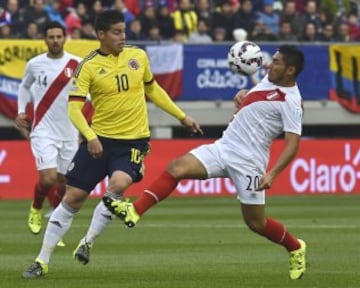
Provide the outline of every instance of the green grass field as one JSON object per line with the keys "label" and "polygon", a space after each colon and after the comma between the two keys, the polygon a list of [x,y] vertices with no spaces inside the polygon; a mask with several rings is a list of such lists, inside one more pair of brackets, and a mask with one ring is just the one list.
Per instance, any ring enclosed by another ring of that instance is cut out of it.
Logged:
{"label": "green grass field", "polygon": [[295,235],[304,239],[308,245],[308,263],[307,272],[301,280],[291,281],[288,275],[288,255],[284,249],[251,232],[244,224],[241,217],[238,202],[232,198],[172,198],[165,201],[147,213],[135,229],[126,229],[117,218],[97,241],[92,251],[91,262],[84,267],[72,260],[72,251],[85,232],[91,217],[92,210],[98,200],[90,199],[74,220],[72,227],[64,239],[67,244],[66,248],[57,248],[52,258],[47,277],[34,280],[23,280],[20,274],[27,268],[39,251],[43,233],[37,236],[32,235],[27,228],[27,215],[30,201],[0,201],[0,288],[40,287],[63,288],[81,287],[170,288],[255,287],[308,287],[341,288],[360,287],[360,196],[323,196],[271,197],[267,199],[268,214],[282,221]]}

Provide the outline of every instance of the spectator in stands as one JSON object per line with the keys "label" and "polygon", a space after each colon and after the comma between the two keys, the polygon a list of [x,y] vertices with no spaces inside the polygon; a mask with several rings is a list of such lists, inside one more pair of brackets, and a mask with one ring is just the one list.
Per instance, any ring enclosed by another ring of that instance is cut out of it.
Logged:
{"label": "spectator in stands", "polygon": [[212,27],[212,21],[213,15],[212,6],[209,0],[197,0],[195,3],[195,11],[198,17],[198,20],[202,19],[206,21],[208,23],[209,27]]}
{"label": "spectator in stands", "polygon": [[213,37],[213,42],[222,42],[226,41],[226,37],[227,33],[226,29],[222,27],[217,27],[213,30],[212,39]]}
{"label": "spectator in stands", "polygon": [[292,29],[292,26],[290,22],[283,20],[280,24],[280,31],[278,36],[278,40],[281,41],[296,41],[298,40],[296,35]]}
{"label": "spectator in stands", "polygon": [[68,38],[71,39],[81,39],[82,37],[81,30],[80,28],[76,28],[76,27],[72,29],[70,35],[68,35]]}
{"label": "spectator in stands", "polygon": [[273,34],[270,30],[268,26],[263,22],[259,20],[257,20],[256,24],[251,34],[251,38],[250,39],[254,41],[273,41],[277,40],[277,35]]}
{"label": "spectator in stands", "polygon": [[334,28],[332,24],[328,23],[323,26],[322,32],[319,36],[319,40],[325,42],[334,42],[335,40],[334,32]]}
{"label": "spectator in stands", "polygon": [[89,16],[89,20],[90,22],[94,23],[97,16],[103,12],[105,8],[103,6],[102,1],[99,0],[95,0],[92,5],[87,7],[88,12]]}
{"label": "spectator in stands", "polygon": [[12,32],[11,28],[11,24],[9,23],[4,23],[0,24],[0,39],[8,39],[15,38],[14,34]]}
{"label": "spectator in stands", "polygon": [[84,21],[88,21],[90,19],[87,12],[87,8],[84,3],[81,3],[77,4],[76,8],[71,8],[68,14],[65,18],[65,21],[67,29],[66,28],[67,35],[71,34],[71,32],[73,28],[77,28],[81,29],[83,20]]}
{"label": "spectator in stands", "polygon": [[60,0],[60,5],[59,10],[63,16],[65,19],[65,17],[68,12],[70,8],[74,7],[74,1],[72,0]]}
{"label": "spectator in stands", "polygon": [[11,15],[8,11],[4,9],[0,6],[0,25],[7,24],[11,22]]}
{"label": "spectator in stands", "polygon": [[174,23],[175,30],[184,32],[187,36],[196,31],[197,27],[198,18],[197,15],[192,7],[190,0],[179,0],[179,5],[178,9],[174,11],[172,15]]}
{"label": "spectator in stands", "polygon": [[129,31],[126,38],[128,39],[126,40],[140,41],[145,40],[145,36],[143,32],[142,33],[142,28],[141,21],[137,18],[136,18],[132,20],[129,26]]}
{"label": "spectator in stands", "polygon": [[306,24],[305,27],[304,31],[303,36],[300,40],[302,41],[309,42],[313,42],[321,40],[321,36],[320,38],[319,35],[314,24],[310,22]]}
{"label": "spectator in stands", "polygon": [[278,14],[274,12],[273,7],[273,0],[264,0],[263,5],[262,11],[257,12],[257,19],[256,21],[264,24],[270,32],[270,33],[274,35],[278,35],[279,31],[279,27],[280,19]]}
{"label": "spectator in stands", "polygon": [[197,31],[193,32],[189,37],[188,42],[190,43],[203,44],[210,43],[212,42],[212,38],[210,37],[208,33],[209,31],[209,27],[207,23],[204,19],[199,19],[198,24]]}
{"label": "spectator in stands", "polygon": [[[315,29],[317,33],[321,33],[322,27],[322,23],[320,18],[318,14],[318,10],[317,3],[315,0],[310,0],[305,4],[305,8],[303,12],[303,13],[300,14],[299,25],[299,32],[302,33],[305,31],[305,26],[309,23],[313,23],[315,27]],[[302,34],[300,38],[304,36]]]}
{"label": "spectator in stands", "polygon": [[33,21],[29,21],[27,24],[26,28],[25,33],[22,37],[22,38],[29,39],[41,39],[42,37],[39,31],[39,29],[37,23]]}
{"label": "spectator in stands", "polygon": [[131,21],[135,18],[134,14],[131,13],[126,6],[124,1],[122,0],[115,0],[113,5],[112,8],[113,9],[122,13],[124,16],[126,27],[126,32],[129,33],[129,28]]}
{"label": "spectator in stands", "polygon": [[[135,16],[135,17],[139,15],[141,11],[141,6],[140,8],[139,1],[137,0],[124,0],[125,7],[126,7],[131,14]],[[116,2],[116,1],[117,0],[113,1]]]}
{"label": "spectator in stands", "polygon": [[158,23],[156,15],[156,10],[153,2],[151,1],[146,1],[144,8],[141,12],[139,16],[139,20],[140,19],[143,32],[146,38],[149,36],[149,30],[150,26],[151,26]]}
{"label": "spectator in stands", "polygon": [[158,22],[161,36],[162,38],[167,40],[173,38],[175,34],[175,30],[173,18],[171,17],[166,0],[160,0],[158,4],[157,17]]}
{"label": "spectator in stands", "polygon": [[37,24],[37,27],[38,31],[43,31],[46,25],[46,24],[50,22],[50,18],[45,10],[45,0],[33,0],[33,5],[25,9],[24,16],[24,23],[27,28],[30,22],[33,22]]}
{"label": "spectator in stands", "polygon": [[349,32],[350,40],[352,41],[356,41],[360,40],[360,28],[358,15],[354,13],[350,13],[348,17],[348,21],[347,21]]}
{"label": "spectator in stands", "polygon": [[10,14],[11,28],[11,34],[15,36],[19,36],[24,33],[23,32],[24,28],[23,17],[23,11],[20,9],[18,0],[7,0],[6,7],[6,11]]}
{"label": "spectator in stands", "polygon": [[92,40],[97,39],[96,34],[93,23],[95,23],[88,20],[87,20],[82,23],[81,34],[81,38],[84,39]]}
{"label": "spectator in stands", "polygon": [[351,41],[350,37],[348,24],[344,22],[341,22],[337,27],[336,32],[336,36],[335,40],[338,42],[347,42]]}
{"label": "spectator in stands", "polygon": [[152,23],[148,29],[148,36],[146,40],[150,41],[159,42],[163,40],[163,39],[161,35],[160,30],[158,23]]}
{"label": "spectator in stands", "polygon": [[240,2],[239,0],[229,0],[229,1],[231,8],[232,12],[234,15],[239,11],[240,7],[241,7]]}
{"label": "spectator in stands", "polygon": [[[219,7],[216,8],[213,17],[213,24],[212,22],[213,31],[215,34],[215,30],[219,27],[220,27],[224,28],[226,33],[224,41],[233,41],[233,37],[232,33],[235,28],[235,14],[233,14],[233,11],[230,4],[229,0],[224,0]],[[215,37],[212,38],[215,40]]]}
{"label": "spectator in stands", "polygon": [[185,32],[181,31],[175,31],[175,34],[173,38],[173,41],[179,43],[187,43],[188,39],[188,35]]}
{"label": "spectator in stands", "polygon": [[60,0],[49,0],[47,4],[45,6],[45,8],[44,8],[48,16],[51,21],[55,21],[59,23],[63,26],[66,27],[63,16],[60,10]]}
{"label": "spectator in stands", "polygon": [[235,18],[235,27],[238,28],[244,28],[249,35],[253,30],[255,26],[256,15],[254,11],[253,10],[252,1],[250,0],[242,0],[240,10],[236,13]]}
{"label": "spectator in stands", "polygon": [[294,0],[288,0],[284,3],[284,7],[283,10],[280,15],[280,21],[283,22],[287,22],[291,24],[291,30],[298,35],[300,34],[299,27],[298,27],[300,20],[298,12],[296,10],[296,1]]}

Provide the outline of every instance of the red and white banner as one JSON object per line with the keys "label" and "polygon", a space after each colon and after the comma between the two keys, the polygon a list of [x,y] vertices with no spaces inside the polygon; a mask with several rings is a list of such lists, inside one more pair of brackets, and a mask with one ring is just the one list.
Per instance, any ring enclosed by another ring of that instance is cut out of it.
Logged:
{"label": "red and white banner", "polygon": [[150,62],[152,71],[156,80],[168,93],[172,99],[175,99],[182,94],[183,86],[183,45],[179,44],[172,44],[164,46],[163,45],[153,46],[147,46],[146,49]]}
{"label": "red and white banner", "polygon": [[[275,180],[272,188],[267,191],[267,195],[284,195],[351,194],[360,193],[360,140],[303,140],[298,155],[282,174]],[[16,199],[31,198],[33,193],[33,186],[38,178],[28,141],[1,141],[0,146],[0,199]],[[187,152],[191,149],[199,145],[212,142],[214,140],[152,140],[152,153],[146,159],[146,168],[144,180],[134,185],[126,192],[127,197],[137,195],[155,179],[167,165],[169,161]],[[230,179],[217,179],[204,180],[183,180],[172,195],[177,196],[224,196],[235,195],[236,191]],[[273,143],[270,166],[280,154],[284,146],[282,139]],[[107,181],[102,181],[92,193],[93,198],[103,195]]]}

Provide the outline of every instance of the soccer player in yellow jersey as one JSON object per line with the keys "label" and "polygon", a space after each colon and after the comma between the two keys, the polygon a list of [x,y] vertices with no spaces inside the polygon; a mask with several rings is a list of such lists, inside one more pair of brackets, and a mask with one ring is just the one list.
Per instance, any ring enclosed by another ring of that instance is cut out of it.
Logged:
{"label": "soccer player in yellow jersey", "polygon": [[[122,14],[112,10],[108,10],[99,15],[95,23],[95,28],[100,45],[99,49],[90,53],[79,65],[72,80],[72,87],[69,93],[68,113],[74,125],[86,139],[80,146],[69,168],[67,175],[68,185],[63,200],[54,211],[51,216],[45,233],[41,250],[34,263],[22,274],[24,278],[35,278],[48,274],[48,265],[52,253],[57,243],[69,229],[73,218],[97,183],[101,181],[104,177],[109,176],[109,184],[105,195],[115,199],[121,199],[124,191],[133,183],[142,180],[143,157],[148,151],[150,134],[145,95],[160,108],[179,120],[183,125],[193,133],[202,133],[201,128],[192,118],[188,116],[171,100],[167,94],[154,80],[146,53],[138,48],[124,46],[125,40],[125,27],[124,18]],[[74,258],[84,264],[89,262],[90,250],[95,240],[113,219],[112,213],[106,208],[101,200],[94,211],[92,220],[88,231],[74,251]],[[90,97],[95,110],[91,128],[81,112],[88,93]]]}

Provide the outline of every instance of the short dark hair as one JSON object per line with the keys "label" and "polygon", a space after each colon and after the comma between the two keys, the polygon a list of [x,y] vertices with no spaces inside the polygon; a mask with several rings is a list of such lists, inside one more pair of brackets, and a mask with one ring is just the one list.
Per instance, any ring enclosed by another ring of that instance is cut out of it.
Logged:
{"label": "short dark hair", "polygon": [[295,75],[296,78],[302,71],[304,67],[305,62],[305,58],[303,52],[299,50],[296,46],[284,44],[280,46],[278,50],[283,56],[284,61],[286,66],[294,66],[296,70]]}
{"label": "short dark hair", "polygon": [[120,22],[125,22],[123,13],[119,12],[115,10],[106,10],[97,16],[94,25],[95,31],[107,31],[112,27],[110,26]]}
{"label": "short dark hair", "polygon": [[45,27],[43,33],[44,37],[46,37],[47,33],[47,31],[51,29],[58,28],[62,30],[64,37],[66,34],[66,32],[65,27],[58,22],[56,21],[50,21],[52,22],[48,22]]}

